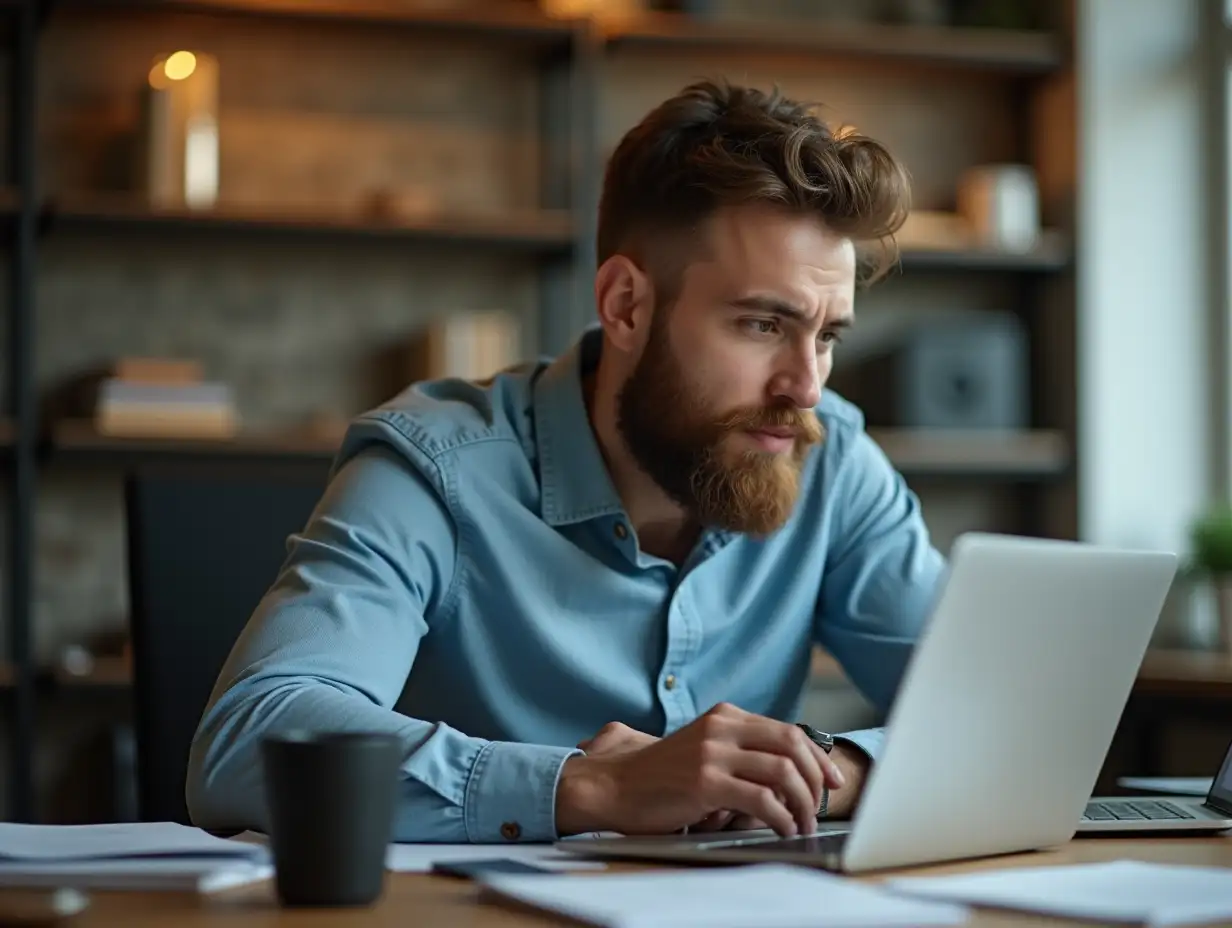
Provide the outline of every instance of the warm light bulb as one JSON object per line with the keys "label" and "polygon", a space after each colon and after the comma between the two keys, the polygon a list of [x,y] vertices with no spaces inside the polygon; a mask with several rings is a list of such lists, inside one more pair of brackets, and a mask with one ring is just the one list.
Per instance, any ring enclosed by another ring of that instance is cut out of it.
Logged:
{"label": "warm light bulb", "polygon": [[185,79],[192,75],[196,67],[196,57],[189,51],[177,51],[168,57],[163,68],[165,76],[169,79],[176,81]]}

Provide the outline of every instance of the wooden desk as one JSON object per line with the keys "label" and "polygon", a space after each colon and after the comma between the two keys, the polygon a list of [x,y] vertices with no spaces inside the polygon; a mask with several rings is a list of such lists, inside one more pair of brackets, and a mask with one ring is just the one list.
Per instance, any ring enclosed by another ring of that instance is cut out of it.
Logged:
{"label": "wooden desk", "polygon": [[[558,925],[563,923],[536,913],[476,902],[474,885],[459,880],[421,875],[390,875],[385,896],[372,908],[305,911],[283,910],[277,906],[271,883],[262,884],[208,897],[142,893],[95,893],[91,909],[66,924],[74,928],[110,928],[175,925],[179,928],[212,928],[260,926],[331,928],[377,926],[387,928],[432,928],[439,925],[460,928],[506,928],[510,926]],[[1157,839],[1131,841],[1083,838],[1056,850],[911,870],[912,875],[955,873],[996,868],[1094,862],[1122,859],[1232,867],[1232,837]],[[1041,917],[979,909],[967,924],[976,927],[1040,924]],[[860,877],[873,883],[883,876]]]}

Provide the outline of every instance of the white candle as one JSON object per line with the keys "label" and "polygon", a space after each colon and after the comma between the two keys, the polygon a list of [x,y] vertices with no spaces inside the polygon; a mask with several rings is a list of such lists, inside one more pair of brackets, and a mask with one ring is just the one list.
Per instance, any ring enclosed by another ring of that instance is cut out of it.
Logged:
{"label": "white candle", "polygon": [[201,209],[213,207],[219,194],[218,65],[214,56],[183,50],[158,58],[150,70],[146,92],[144,187],[151,205],[156,207]]}

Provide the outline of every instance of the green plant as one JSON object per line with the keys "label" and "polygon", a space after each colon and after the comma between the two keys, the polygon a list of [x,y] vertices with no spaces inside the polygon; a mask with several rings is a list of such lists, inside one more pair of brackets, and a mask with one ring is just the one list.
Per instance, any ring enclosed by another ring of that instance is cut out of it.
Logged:
{"label": "green plant", "polygon": [[1232,506],[1225,505],[1213,509],[1198,518],[1192,525],[1190,535],[1193,552],[1193,567],[1198,571],[1209,574],[1223,574],[1232,573]]}

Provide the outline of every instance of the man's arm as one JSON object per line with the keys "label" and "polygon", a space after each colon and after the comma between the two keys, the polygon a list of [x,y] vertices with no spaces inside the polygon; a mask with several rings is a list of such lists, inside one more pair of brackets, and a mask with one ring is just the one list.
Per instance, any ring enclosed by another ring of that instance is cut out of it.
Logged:
{"label": "man's arm", "polygon": [[[943,557],[932,545],[917,499],[874,441],[861,429],[853,432],[844,462],[827,492],[840,502],[831,531],[831,547],[819,598],[815,639],[839,662],[850,680],[883,716],[889,710],[915,644],[930,613],[946,569]],[[877,728],[836,735],[835,757],[847,778],[847,787],[831,798],[837,816],[849,814],[858,797],[868,765],[880,752],[884,730]]]}
{"label": "man's arm", "polygon": [[389,447],[375,444],[339,469],[303,533],[293,539],[288,561],[246,627],[221,672],[191,749],[186,796],[194,822],[203,827],[267,830],[259,745],[264,735],[293,729],[382,731],[396,734],[403,743],[402,785],[394,829],[396,841],[502,842],[501,824],[517,821],[522,841],[555,838],[555,783],[571,749],[481,740],[439,724],[410,718],[393,711],[433,615],[451,608],[457,537],[443,487]]}

